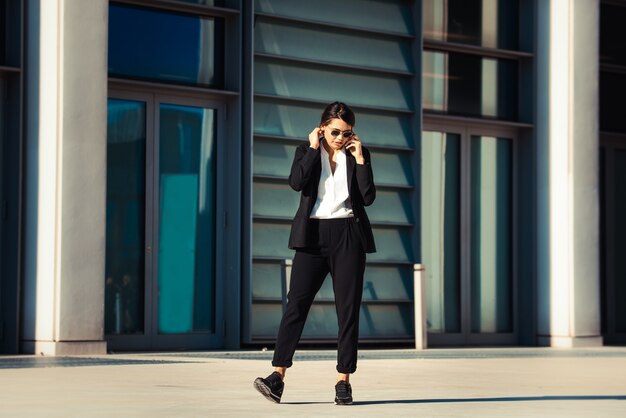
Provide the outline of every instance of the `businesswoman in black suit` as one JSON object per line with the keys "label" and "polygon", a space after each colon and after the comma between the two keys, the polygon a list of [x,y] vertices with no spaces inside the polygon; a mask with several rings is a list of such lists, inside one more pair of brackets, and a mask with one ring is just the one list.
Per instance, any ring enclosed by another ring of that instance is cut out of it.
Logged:
{"label": "businesswoman in black suit", "polygon": [[366,255],[376,250],[371,227],[364,207],[372,204],[376,194],[369,154],[354,131],[355,119],[353,111],[345,103],[333,102],[323,110],[320,125],[309,134],[309,142],[297,147],[288,182],[295,191],[301,192],[300,203],[292,225],[288,248],[296,250],[292,270],[287,306],[279,328],[272,364],[276,370],[266,378],[257,378],[253,384],[267,399],[279,403],[282,395],[286,369],[292,365],[292,359],[313,300],[328,273],[332,276],[339,330],[338,341],[336,404],[351,404],[352,398],[349,377],[356,370],[359,319]]}

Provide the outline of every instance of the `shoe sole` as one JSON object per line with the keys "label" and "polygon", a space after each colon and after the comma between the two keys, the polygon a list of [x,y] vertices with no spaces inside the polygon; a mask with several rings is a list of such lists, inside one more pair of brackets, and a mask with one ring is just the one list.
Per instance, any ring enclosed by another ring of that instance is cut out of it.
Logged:
{"label": "shoe sole", "polygon": [[253,384],[253,385],[257,391],[261,393],[265,398],[272,402],[276,403],[280,403],[280,398],[276,398],[274,394],[272,394],[270,388],[266,386],[263,382],[259,382],[255,380]]}
{"label": "shoe sole", "polygon": [[337,401],[337,399],[334,403],[336,404],[334,405],[352,405],[353,401],[352,400],[348,401]]}

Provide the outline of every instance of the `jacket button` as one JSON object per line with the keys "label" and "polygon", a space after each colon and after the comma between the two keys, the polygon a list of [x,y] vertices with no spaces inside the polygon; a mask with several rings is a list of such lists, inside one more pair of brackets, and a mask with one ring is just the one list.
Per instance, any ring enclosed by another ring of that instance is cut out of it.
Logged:
{"label": "jacket button", "polygon": [[355,222],[358,223],[360,222],[358,221],[360,221],[358,217],[356,219],[355,217]]}

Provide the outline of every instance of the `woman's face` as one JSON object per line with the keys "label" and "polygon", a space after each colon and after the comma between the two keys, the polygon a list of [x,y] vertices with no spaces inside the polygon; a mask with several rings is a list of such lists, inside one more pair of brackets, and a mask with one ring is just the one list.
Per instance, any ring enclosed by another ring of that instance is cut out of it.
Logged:
{"label": "woman's face", "polygon": [[349,136],[352,131],[352,127],[342,120],[343,119],[335,118],[330,120],[327,125],[322,127],[327,144],[332,148],[336,150],[341,149],[344,145],[350,138]]}

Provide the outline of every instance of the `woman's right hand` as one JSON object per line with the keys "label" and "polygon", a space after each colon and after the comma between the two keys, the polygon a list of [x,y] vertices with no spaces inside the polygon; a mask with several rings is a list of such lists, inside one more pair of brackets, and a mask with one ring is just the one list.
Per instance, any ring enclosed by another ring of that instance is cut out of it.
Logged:
{"label": "woman's right hand", "polygon": [[323,136],[323,132],[321,128],[319,127],[314,128],[309,135],[309,137],[310,147],[314,149],[318,149],[320,145],[320,137]]}

